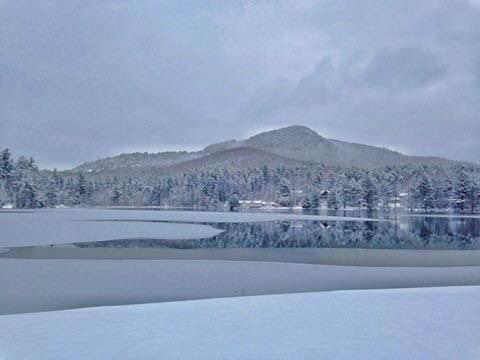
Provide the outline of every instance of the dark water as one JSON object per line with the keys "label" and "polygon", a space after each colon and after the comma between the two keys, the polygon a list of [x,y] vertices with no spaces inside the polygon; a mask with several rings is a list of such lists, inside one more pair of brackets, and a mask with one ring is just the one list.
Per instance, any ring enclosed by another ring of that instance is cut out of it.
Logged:
{"label": "dark water", "polygon": [[389,214],[380,216],[392,220],[379,222],[365,221],[276,221],[260,223],[205,223],[225,231],[213,238],[203,239],[182,240],[128,239],[96,242],[74,243],[79,247],[111,247],[115,248],[156,247],[183,249],[222,248],[353,248],[376,249],[480,249],[480,218],[411,216],[402,216],[396,217]]}

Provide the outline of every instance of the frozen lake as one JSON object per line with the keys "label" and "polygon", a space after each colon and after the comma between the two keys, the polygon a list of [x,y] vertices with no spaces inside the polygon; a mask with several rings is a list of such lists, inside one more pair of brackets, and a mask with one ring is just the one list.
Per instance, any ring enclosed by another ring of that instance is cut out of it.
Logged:
{"label": "frozen lake", "polygon": [[393,216],[355,214],[299,213],[232,213],[193,211],[85,209],[52,210],[0,212],[0,285],[2,292],[0,299],[0,314],[66,309],[93,306],[130,304],[234,296],[355,289],[373,289],[465,285],[480,285],[479,217],[411,216]]}
{"label": "frozen lake", "polygon": [[[75,249],[97,248],[128,249],[136,248],[177,249],[230,249],[235,248],[254,249],[317,248],[380,249],[446,250],[480,249],[480,219],[479,215],[451,216],[433,214],[421,215],[393,215],[350,213],[333,214],[321,213],[316,214],[273,212],[234,213],[222,212],[149,210],[127,209],[122,210],[102,209],[54,209],[30,211],[0,211],[0,226],[2,230],[0,240],[1,253],[5,254],[7,249],[26,255],[26,247],[45,246],[56,249],[60,243],[64,249],[66,244]],[[57,256],[63,250],[51,249],[52,256]],[[43,247],[36,252],[48,252]]]}

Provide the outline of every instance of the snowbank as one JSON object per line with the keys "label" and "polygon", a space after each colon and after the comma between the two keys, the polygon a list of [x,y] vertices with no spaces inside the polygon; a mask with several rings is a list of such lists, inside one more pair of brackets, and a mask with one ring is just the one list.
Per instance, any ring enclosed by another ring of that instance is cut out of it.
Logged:
{"label": "snowbank", "polygon": [[235,298],[100,308],[4,316],[0,316],[0,358],[6,359],[264,359],[478,359],[480,355],[479,335],[480,331],[480,287],[457,287],[447,288],[335,292]]}

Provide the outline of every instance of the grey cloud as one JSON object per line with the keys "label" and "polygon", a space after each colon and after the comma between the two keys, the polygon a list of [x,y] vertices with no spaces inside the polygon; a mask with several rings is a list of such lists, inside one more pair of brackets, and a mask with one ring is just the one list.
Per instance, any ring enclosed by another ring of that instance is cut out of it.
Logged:
{"label": "grey cloud", "polygon": [[383,49],[377,52],[365,70],[362,76],[362,80],[365,86],[378,88],[381,90],[394,91],[405,91],[418,89],[432,84],[439,80],[446,75],[447,71],[445,67],[434,54],[427,50],[415,48],[402,48],[398,49]]}
{"label": "grey cloud", "polygon": [[456,157],[465,155],[479,143],[475,133],[480,131],[480,7],[467,0],[385,1],[328,1],[290,0],[255,2],[165,1],[75,1],[49,0],[38,2],[23,0],[0,1],[0,147],[9,146],[18,154],[34,155],[45,166],[69,166],[84,160],[123,151],[198,148],[215,141],[248,135],[256,129],[302,122],[327,136],[381,145],[390,145],[408,152]]}
{"label": "grey cloud", "polygon": [[[358,100],[371,90],[386,92],[393,96],[397,93],[404,93],[410,91],[416,91],[440,81],[447,75],[447,69],[433,53],[424,49],[414,48],[400,48],[396,49],[380,49],[369,59],[356,58],[355,60],[334,66],[331,58],[327,57],[319,61],[312,72],[308,73],[295,84],[288,86],[263,89],[272,93],[254,94],[256,100],[248,106],[255,108],[256,105],[262,114],[281,111],[286,107],[319,107],[328,103],[332,104],[343,98],[354,98]],[[259,103],[258,98],[264,101]],[[255,114],[255,110],[251,113]]]}
{"label": "grey cloud", "polygon": [[309,74],[301,79],[300,80],[291,94],[290,99],[287,103],[296,106],[316,106],[331,99],[331,93],[337,90],[338,87],[341,86],[342,79],[337,76],[336,70],[333,65],[330,58],[325,58],[318,63],[312,73]]}

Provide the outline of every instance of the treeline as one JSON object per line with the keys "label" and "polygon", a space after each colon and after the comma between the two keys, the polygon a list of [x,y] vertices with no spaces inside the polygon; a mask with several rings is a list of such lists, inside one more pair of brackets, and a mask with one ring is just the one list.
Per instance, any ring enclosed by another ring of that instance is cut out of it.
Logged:
{"label": "treeline", "polygon": [[260,200],[271,201],[283,206],[302,206],[307,209],[327,206],[332,209],[353,208],[371,209],[380,207],[389,208],[400,206],[413,210],[449,209],[459,211],[475,211],[480,208],[480,168],[474,165],[462,164],[451,166],[426,166],[408,165],[371,169],[327,167],[270,168],[266,166],[257,169],[213,168],[192,171],[182,174],[167,176],[144,175],[133,178],[112,178],[90,173],[40,170],[33,159],[22,157],[14,160],[7,148],[0,153],[0,207],[9,204],[18,208],[54,207],[58,205],[75,206],[179,206],[205,208],[237,207],[240,200]]}

